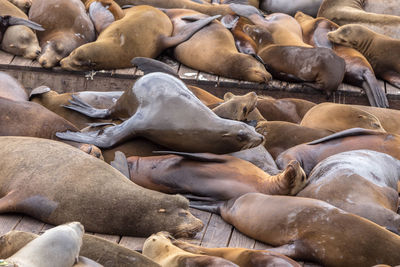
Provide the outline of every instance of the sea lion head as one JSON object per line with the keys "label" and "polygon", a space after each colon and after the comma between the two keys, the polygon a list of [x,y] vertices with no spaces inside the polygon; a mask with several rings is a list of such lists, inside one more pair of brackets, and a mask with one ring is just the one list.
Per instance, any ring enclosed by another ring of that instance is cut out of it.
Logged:
{"label": "sea lion head", "polygon": [[345,46],[352,47],[356,47],[360,45],[360,41],[365,37],[368,31],[369,30],[365,27],[361,25],[355,24],[349,24],[339,27],[337,30],[330,32],[327,34],[328,38],[331,42]]}
{"label": "sea lion head", "polygon": [[41,50],[38,41],[37,37],[31,29],[26,26],[22,25],[16,25],[8,28],[4,34],[1,46],[3,50],[17,56],[22,56],[29,59],[34,59],[40,54]]}
{"label": "sea lion head", "polygon": [[264,137],[260,134],[255,131],[254,127],[248,125],[244,123],[240,123],[232,121],[234,124],[232,123],[228,131],[221,131],[223,143],[225,144],[230,143],[230,151],[225,153],[227,153],[252,148],[257,146],[264,142]]}
{"label": "sea lion head", "polygon": [[240,121],[244,121],[247,117],[250,112],[253,111],[256,106],[257,102],[257,96],[255,92],[251,92],[243,96],[236,96],[229,92],[224,95],[224,101],[226,101],[213,109],[214,113],[223,118]]}
{"label": "sea lion head", "polygon": [[27,14],[32,4],[32,0],[9,0],[9,1],[20,9],[25,13]]}
{"label": "sea lion head", "polygon": [[51,68],[57,65],[63,57],[65,53],[65,48],[62,42],[53,41],[49,41],[45,44],[43,48],[42,53],[38,59],[38,62],[45,68]]}

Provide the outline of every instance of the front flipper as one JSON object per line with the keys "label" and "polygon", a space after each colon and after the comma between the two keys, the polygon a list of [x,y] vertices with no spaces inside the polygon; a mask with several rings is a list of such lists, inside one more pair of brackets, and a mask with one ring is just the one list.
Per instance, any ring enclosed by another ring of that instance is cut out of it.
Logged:
{"label": "front flipper", "polygon": [[97,109],[88,104],[75,95],[72,95],[72,99],[70,101],[69,99],[70,105],[63,105],[63,107],[73,110],[74,110],[87,116],[93,118],[105,118],[109,117],[110,113],[109,109]]}
{"label": "front flipper", "polygon": [[161,72],[169,74],[176,77],[179,77],[176,72],[175,70],[165,63],[151,58],[141,57],[135,57],[135,58],[131,60],[131,63],[136,66],[141,70],[143,71],[145,75],[150,73],[157,72]]}
{"label": "front flipper", "polygon": [[172,154],[184,157],[192,160],[204,162],[210,162],[223,163],[227,161],[227,156],[223,155],[218,155],[210,153],[189,153],[185,152],[167,151],[153,151],[153,153],[158,154],[165,155]]}
{"label": "front flipper", "polygon": [[127,159],[124,153],[120,151],[116,151],[114,161],[112,161],[111,160],[110,165],[119,171],[125,176],[129,179],[130,179],[130,174]]}
{"label": "front flipper", "polygon": [[4,16],[3,19],[8,19],[9,26],[10,25],[23,25],[35,30],[42,31],[46,30],[39,24],[32,21],[21,18],[10,16]]}
{"label": "front flipper", "polygon": [[370,102],[371,106],[382,107],[380,108],[385,108],[389,107],[388,101],[384,91],[379,85],[376,79],[374,74],[370,72],[367,72],[363,74],[364,82],[362,83],[362,87],[365,91]]}
{"label": "front flipper", "polygon": [[51,91],[51,89],[49,87],[45,86],[39,86],[32,90],[29,96],[29,100],[30,100],[34,97]]}

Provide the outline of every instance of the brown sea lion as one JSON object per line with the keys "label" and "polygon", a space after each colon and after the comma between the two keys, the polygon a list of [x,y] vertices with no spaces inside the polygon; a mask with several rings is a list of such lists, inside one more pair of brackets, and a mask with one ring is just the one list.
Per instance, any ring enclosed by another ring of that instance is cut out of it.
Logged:
{"label": "brown sea lion", "polygon": [[389,133],[400,134],[400,124],[398,120],[398,119],[400,115],[400,111],[395,109],[386,109],[374,107],[370,107],[361,105],[351,105],[355,107],[362,110],[372,114],[378,118],[381,123],[382,127]]}
{"label": "brown sea lion", "polygon": [[265,139],[264,146],[275,160],[279,154],[288,149],[297,145],[315,140],[326,136],[331,134],[329,130],[311,128],[303,126],[294,123],[279,121],[269,121],[265,122],[259,122],[256,127],[256,131],[264,136]]}
{"label": "brown sea lion", "polygon": [[[7,16],[11,16],[15,20],[15,18],[22,19],[25,21],[28,21],[28,16],[15,6],[6,0],[0,0],[0,11],[1,21],[7,24],[0,26],[1,33],[0,34],[1,49],[12,54],[25,57],[26,58],[33,59],[37,57],[41,50],[35,33],[30,28],[25,25],[20,25],[10,26],[10,19],[7,19]],[[18,24],[21,24],[21,20],[19,20]],[[11,21],[11,24],[15,24],[15,22]],[[37,28],[38,30],[41,28]]]}
{"label": "brown sea lion", "polygon": [[69,55],[75,48],[87,43],[95,40],[95,32],[93,24],[86,13],[85,8],[81,1],[77,0],[54,0],[50,2],[46,0],[34,0],[29,11],[29,19],[42,25],[46,30],[38,33],[38,36],[42,50],[41,54],[38,58],[38,62],[45,68],[50,68],[56,66],[61,59]]}
{"label": "brown sea lion", "polygon": [[[161,11],[150,6],[139,6],[130,8],[125,12],[125,16],[121,19],[113,23],[103,31],[95,42],[84,45],[74,50],[70,56],[61,61],[61,68],[69,70],[91,70],[123,68],[131,67],[130,61],[137,56],[153,58],[159,55],[165,49],[176,45],[186,40],[196,32],[216,18],[218,16],[209,17],[189,23],[180,34],[172,36],[173,26],[168,17]],[[136,36],[141,36],[141,38],[136,38]]]}
{"label": "brown sea lion", "polygon": [[7,0],[16,6],[23,11],[23,12],[27,14],[32,4],[32,0]]}
{"label": "brown sea lion", "polygon": [[75,133],[57,133],[58,137],[70,140],[86,140],[103,148],[107,148],[136,136],[142,136],[156,143],[174,150],[193,152],[228,153],[257,146],[263,141],[263,137],[257,133],[252,127],[240,122],[220,118],[211,111],[194,96],[181,81],[170,75],[162,73],[150,73],[137,80],[132,89],[127,89],[111,109],[96,109],[79,100],[69,108],[71,108],[92,117],[106,117],[128,119],[119,125],[107,128],[103,132]]}
{"label": "brown sea lion", "polygon": [[224,95],[224,103],[222,103],[216,107],[212,109],[215,114],[222,118],[240,121],[244,121],[250,113],[256,108],[257,102],[257,96],[255,92],[250,92],[245,95],[241,96],[236,96],[229,92]]}
{"label": "brown sea lion", "polygon": [[297,195],[301,197],[307,197],[322,200],[348,212],[358,215],[374,222],[400,235],[400,217],[397,213],[399,202],[397,186],[400,176],[400,161],[386,154],[370,150],[354,150],[333,155],[318,163],[313,169],[309,176],[309,180],[307,186]]}
{"label": "brown sea lion", "polygon": [[[139,267],[155,267],[159,265],[136,251],[133,251],[117,244],[96,236],[88,234],[84,234],[82,240],[82,245],[79,253],[80,255],[91,259],[108,267],[130,267],[133,265]],[[13,230],[2,236],[0,236],[0,258],[4,259],[9,257],[15,253],[29,242],[37,238],[39,236],[33,233]]]}
{"label": "brown sea lion", "polygon": [[4,72],[0,72],[0,81],[1,79],[0,88],[0,97],[15,101],[26,101],[28,100],[28,96],[26,92],[24,87],[14,78],[8,74]]}
{"label": "brown sea lion", "polygon": [[191,236],[195,234],[202,228],[203,224],[188,211],[188,201],[180,195],[172,196],[145,189],[136,185],[130,181],[111,166],[80,151],[67,145],[50,140],[26,137],[0,137],[1,150],[0,177],[0,213],[13,212],[25,213],[47,223],[56,225],[79,218],[87,231],[116,235],[147,236],[155,232],[164,230],[178,236]]}
{"label": "brown sea lion", "polygon": [[[343,26],[336,30],[328,33],[328,39],[333,42],[342,45],[351,47],[358,50],[360,52],[366,57],[374,70],[377,76],[385,80],[400,89],[400,66],[398,63],[400,59],[400,36],[395,39],[375,32],[362,25],[350,24]],[[391,50],[391,54],[387,52]]]}
{"label": "brown sea lion", "polygon": [[338,132],[347,129],[357,127],[385,132],[385,130],[377,117],[372,114],[349,105],[343,104],[325,103],[321,103],[310,109],[301,121],[300,125],[312,128],[329,130],[332,133]]}
{"label": "brown sea lion", "polygon": [[207,210],[212,210],[220,214],[225,221],[231,224],[240,231],[248,236],[276,247],[269,250],[283,254],[294,259],[316,262],[325,266],[370,266],[380,263],[395,265],[400,262],[398,251],[400,240],[399,236],[366,219],[339,209],[323,201],[307,198],[283,196],[270,196],[258,193],[249,193],[240,197],[212,206],[205,204],[192,204],[193,207],[197,207]]}
{"label": "brown sea lion", "polygon": [[400,7],[398,4],[397,0],[364,0],[363,4],[363,8],[366,12],[370,12],[374,13],[383,14],[393,15],[400,16]]}
{"label": "brown sea lion", "polygon": [[270,266],[293,267],[300,267],[301,265],[295,261],[281,254],[273,252],[266,250],[257,250],[242,248],[233,248],[229,247],[213,248],[203,247],[197,246],[187,242],[180,240],[172,239],[172,244],[186,251],[193,253],[212,256],[221,257],[243,267],[253,267]]}
{"label": "brown sea lion", "polygon": [[300,0],[302,1],[294,0],[260,0],[260,9],[267,12],[268,14],[273,13],[284,13],[293,16],[297,11],[301,11],[312,16],[316,16],[319,8],[323,0]]}
{"label": "brown sea lion", "polygon": [[[262,83],[272,79],[271,75],[267,72],[262,64],[252,57],[238,52],[232,34],[219,21],[214,21],[196,33],[188,40],[178,45],[174,50],[174,56],[180,62],[192,68],[214,74],[230,78]],[[183,9],[170,9],[165,12],[170,18],[174,26],[174,34],[180,33],[184,28],[188,22],[183,19],[186,17],[202,17],[206,15],[191,10]]]}
{"label": "brown sea lion", "polygon": [[373,70],[367,59],[359,52],[352,48],[340,45],[334,44],[327,38],[327,33],[336,29],[340,26],[325,18],[316,18],[316,19],[301,12],[297,12],[295,18],[301,25],[303,32],[303,38],[305,42],[315,47],[324,47],[333,49],[336,53],[339,56],[345,60],[346,65],[344,81],[350,84],[363,88],[371,105],[381,107],[388,107],[388,102],[384,90],[380,86],[377,81]]}
{"label": "brown sea lion", "polygon": [[88,12],[91,19],[93,23],[97,33],[99,34],[113,22],[117,20],[122,19],[125,15],[121,7],[112,0],[89,0],[85,2],[85,7]]}
{"label": "brown sea lion", "polygon": [[4,260],[12,266],[30,266],[34,267],[38,266],[49,267],[57,266],[62,267],[71,267],[77,259],[82,242],[82,238],[84,231],[83,226],[78,222],[74,222],[65,224],[48,230],[41,236],[31,241],[10,257]]}
{"label": "brown sea lion", "polygon": [[307,175],[310,173],[317,163],[330,156],[339,153],[352,150],[364,149],[368,149],[388,154],[395,158],[400,160],[400,153],[399,148],[400,142],[400,138],[397,134],[392,134],[358,128],[354,128],[333,134],[306,144],[302,144],[289,149],[278,156],[276,160],[278,167],[283,168],[291,161],[295,160],[299,161]]}
{"label": "brown sea lion", "polygon": [[159,232],[159,233],[151,235],[145,242],[143,246],[143,254],[156,262],[162,266],[167,267],[193,266],[224,267],[237,267],[239,266],[223,258],[205,255],[191,253],[187,252],[172,244],[171,240],[172,238],[169,233],[165,232]]}
{"label": "brown sea lion", "polygon": [[282,172],[274,176],[269,175],[254,165],[244,160],[228,155],[216,155],[209,153],[198,153],[166,152],[176,155],[171,155],[147,157],[131,157],[127,158],[128,166],[131,180],[135,183],[146,188],[166,193],[174,193],[189,194],[206,197],[216,200],[227,200],[244,194],[250,192],[257,192],[274,195],[294,195],[303,188],[306,182],[306,178],[298,163],[294,161]]}

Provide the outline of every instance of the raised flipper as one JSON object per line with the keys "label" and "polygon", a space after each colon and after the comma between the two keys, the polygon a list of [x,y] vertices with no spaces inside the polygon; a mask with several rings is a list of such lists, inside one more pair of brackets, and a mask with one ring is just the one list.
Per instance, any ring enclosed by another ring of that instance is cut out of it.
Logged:
{"label": "raised flipper", "polygon": [[396,72],[392,71],[387,71],[386,73],[380,74],[381,77],[389,83],[394,86],[400,89],[400,74]]}
{"label": "raised flipper", "polygon": [[38,95],[40,95],[51,91],[51,89],[49,87],[45,86],[39,86],[32,90],[29,96],[29,100],[30,100],[34,97]]}
{"label": "raised flipper", "polygon": [[141,70],[143,71],[145,75],[150,73],[157,72],[161,72],[169,74],[176,77],[179,77],[176,72],[175,70],[165,63],[151,58],[139,57],[135,57],[135,58],[131,60],[131,63],[136,66]]}
{"label": "raised flipper", "polygon": [[73,110],[74,110],[87,116],[93,118],[106,118],[110,115],[110,111],[107,109],[97,109],[88,104],[75,95],[72,95],[72,99],[68,101],[72,104],[68,105],[63,105],[63,107]]}
{"label": "raised flipper", "polygon": [[262,18],[262,14],[256,7],[248,5],[245,5],[233,3],[228,5],[230,6],[230,7],[235,14],[245,17],[251,20],[251,16],[254,15],[258,15]]}
{"label": "raised flipper", "polygon": [[111,161],[110,164],[113,167],[118,170],[125,176],[129,179],[130,179],[130,175],[129,170],[127,159],[124,153],[120,151],[116,151],[114,161]]}
{"label": "raised flipper", "polygon": [[385,108],[389,107],[388,101],[384,91],[383,90],[379,85],[376,79],[374,74],[369,71],[363,74],[364,82],[362,83],[362,87],[365,91],[366,93],[371,106],[382,107],[380,108]]}
{"label": "raised flipper", "polygon": [[318,144],[340,138],[352,136],[367,135],[381,135],[386,133],[384,133],[372,130],[361,128],[350,128],[352,129],[347,129],[333,134],[319,139],[315,140],[306,144],[311,145],[313,145]]}
{"label": "raised flipper", "polygon": [[222,155],[218,155],[210,153],[189,153],[185,152],[167,151],[153,151],[153,153],[158,154],[166,155],[171,154],[181,156],[192,160],[204,162],[212,162],[223,163],[227,161],[226,156]]}
{"label": "raised flipper", "polygon": [[[21,18],[10,16],[4,16],[3,18],[2,16],[2,20],[8,20],[8,24],[11,26],[14,25],[23,25],[35,30],[42,31],[46,30],[39,24],[32,21]],[[0,21],[1,21],[1,15],[0,17]]]}

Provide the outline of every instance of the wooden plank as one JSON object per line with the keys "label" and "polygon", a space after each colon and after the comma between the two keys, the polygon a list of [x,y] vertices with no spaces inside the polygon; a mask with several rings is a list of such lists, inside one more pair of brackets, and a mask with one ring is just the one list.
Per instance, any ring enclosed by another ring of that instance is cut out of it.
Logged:
{"label": "wooden plank", "polygon": [[231,87],[237,87],[237,86],[239,82],[239,80],[238,80],[227,78],[220,76],[219,77],[218,82],[218,86]]}
{"label": "wooden plank", "polygon": [[385,82],[385,83],[387,94],[393,97],[393,96],[397,98],[400,96],[400,89],[397,88],[393,86],[387,82]]}
{"label": "wooden plank", "polygon": [[40,234],[44,233],[45,231],[55,227],[54,225],[48,224],[44,224],[44,225],[41,231],[40,230]]}
{"label": "wooden plank", "polygon": [[178,73],[179,77],[184,81],[188,80],[192,81],[196,81],[199,71],[192,69],[182,64],[181,63]]}
{"label": "wooden plank", "polygon": [[178,75],[178,71],[179,69],[181,64],[177,61],[168,56],[164,55],[160,55],[162,56],[158,57],[158,60],[165,63],[171,67],[171,68],[175,70],[175,74],[176,72]]}
{"label": "wooden plank", "polygon": [[141,251],[144,243],[147,238],[131,237],[127,236],[123,236],[120,241],[119,244],[129,249],[133,250],[137,250]]}
{"label": "wooden plank", "polygon": [[21,220],[23,216],[24,215],[18,214],[4,214],[0,215],[0,236],[5,234],[10,231],[14,229]]}
{"label": "wooden plank", "polygon": [[15,56],[11,54],[0,50],[0,64],[4,65],[8,65],[13,59],[14,57]]}
{"label": "wooden plank", "polygon": [[29,69],[32,63],[32,59],[27,59],[19,56],[15,56],[12,61],[11,61],[9,65],[12,66],[17,66],[21,68],[19,69]]}
{"label": "wooden plank", "polygon": [[127,76],[134,76],[135,73],[137,69],[138,68],[134,67],[132,68],[127,68],[121,69],[117,69],[115,72],[116,75]]}
{"label": "wooden plank", "polygon": [[206,230],[205,234],[201,243],[201,246],[206,247],[225,247],[228,245],[231,235],[233,228],[232,226],[223,221],[223,220],[219,215],[213,214],[212,215],[210,221]]}
{"label": "wooden plank", "polygon": [[236,229],[234,228],[232,235],[229,242],[228,247],[232,247],[247,248],[252,249],[255,245],[255,240],[248,237],[240,232]]}
{"label": "wooden plank", "polygon": [[266,244],[259,241],[256,241],[254,247],[254,249],[265,250],[265,249],[272,248],[272,246]]}
{"label": "wooden plank", "polygon": [[15,230],[23,231],[38,234],[40,233],[45,223],[42,222],[29,216],[25,215],[22,219],[14,229]]}
{"label": "wooden plank", "polygon": [[214,86],[217,87],[218,85],[218,76],[204,72],[199,71],[201,72],[198,73],[197,82],[197,83],[201,85],[202,84],[206,84],[210,86]]}
{"label": "wooden plank", "polygon": [[95,233],[94,235],[105,239],[109,241],[114,243],[118,243],[120,241],[121,237],[116,235],[111,235],[101,234]]}

